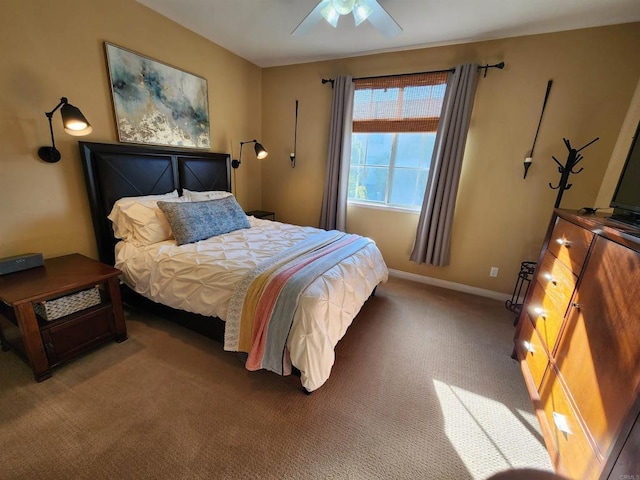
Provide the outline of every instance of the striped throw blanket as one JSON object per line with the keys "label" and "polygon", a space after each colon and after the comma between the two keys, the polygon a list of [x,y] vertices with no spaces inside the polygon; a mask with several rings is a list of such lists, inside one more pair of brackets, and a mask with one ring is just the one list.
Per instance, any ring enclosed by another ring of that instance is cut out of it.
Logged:
{"label": "striped throw blanket", "polygon": [[249,353],[245,367],[250,370],[267,369],[281,375],[289,373],[286,363],[286,343],[301,294],[313,281],[344,259],[352,255],[372,241],[367,238],[334,230],[318,233],[262,263],[247,273],[234,291],[230,300],[225,329],[225,350]]}

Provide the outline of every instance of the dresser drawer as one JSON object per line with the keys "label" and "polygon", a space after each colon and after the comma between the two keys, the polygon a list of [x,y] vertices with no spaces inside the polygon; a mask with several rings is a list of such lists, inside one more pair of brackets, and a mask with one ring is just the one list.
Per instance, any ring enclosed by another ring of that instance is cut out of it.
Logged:
{"label": "dresser drawer", "polygon": [[557,374],[553,367],[548,369],[539,391],[541,401],[552,437],[561,459],[552,458],[556,468],[562,467],[571,478],[585,480],[598,478],[602,466],[597,459],[583,430],[573,410]]}
{"label": "dresser drawer", "polygon": [[539,267],[536,279],[547,294],[553,298],[560,314],[565,314],[576,285],[577,278],[567,266],[547,251],[544,255]]}
{"label": "dresser drawer", "polygon": [[592,232],[558,217],[548,243],[548,250],[571,270],[574,274],[579,275],[585,260],[588,251],[594,236]]}
{"label": "dresser drawer", "polygon": [[523,319],[523,323],[516,346],[517,355],[519,360],[525,361],[534,382],[536,390],[540,387],[541,382],[548,364],[548,355],[543,345],[542,340],[538,334],[529,318],[525,315]]}
{"label": "dresser drawer", "polygon": [[566,303],[558,306],[557,299],[546,293],[539,283],[535,282],[533,285],[533,291],[529,302],[526,308],[528,314],[541,337],[550,355],[553,353],[564,319],[564,313],[567,307]]}

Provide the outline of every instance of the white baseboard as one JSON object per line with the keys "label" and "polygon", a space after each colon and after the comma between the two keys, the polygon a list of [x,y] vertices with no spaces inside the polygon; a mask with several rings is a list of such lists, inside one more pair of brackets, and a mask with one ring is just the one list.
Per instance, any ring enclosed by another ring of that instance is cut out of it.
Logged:
{"label": "white baseboard", "polygon": [[503,301],[511,299],[511,296],[503,293],[466,285],[462,284],[420,275],[392,269],[389,269],[389,275],[395,277],[409,280],[421,283],[453,290],[485,297]]}

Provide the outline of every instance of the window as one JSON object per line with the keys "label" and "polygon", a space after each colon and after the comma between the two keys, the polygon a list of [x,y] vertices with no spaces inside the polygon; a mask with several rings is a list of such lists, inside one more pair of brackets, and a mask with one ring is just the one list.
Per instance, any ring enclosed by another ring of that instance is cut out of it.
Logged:
{"label": "window", "polygon": [[446,89],[447,72],[439,72],[353,80],[355,85],[352,144],[350,164],[348,197],[350,201],[420,210],[426,186],[439,118]]}

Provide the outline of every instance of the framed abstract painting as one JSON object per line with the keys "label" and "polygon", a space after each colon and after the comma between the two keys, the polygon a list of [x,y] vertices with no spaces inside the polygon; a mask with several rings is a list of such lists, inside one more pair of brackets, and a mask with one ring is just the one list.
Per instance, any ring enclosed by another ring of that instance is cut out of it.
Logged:
{"label": "framed abstract painting", "polygon": [[204,78],[188,73],[171,66],[109,43],[105,42],[105,47],[119,141],[140,144],[210,149],[210,133],[207,82]]}

